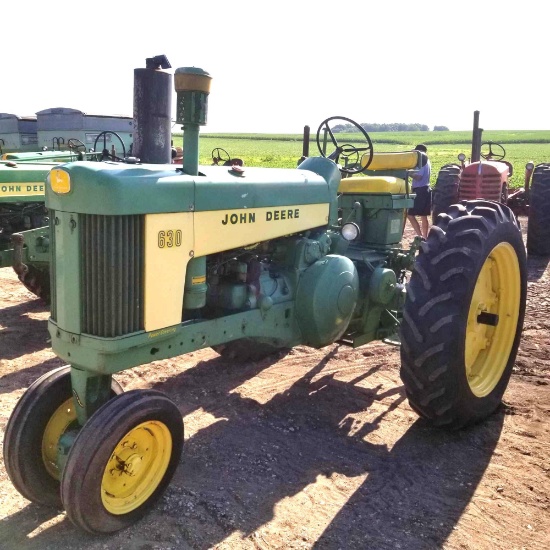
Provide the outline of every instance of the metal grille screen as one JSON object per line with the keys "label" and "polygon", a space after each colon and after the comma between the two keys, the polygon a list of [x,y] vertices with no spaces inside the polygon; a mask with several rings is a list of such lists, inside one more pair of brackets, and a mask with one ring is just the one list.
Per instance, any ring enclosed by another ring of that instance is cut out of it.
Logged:
{"label": "metal grille screen", "polygon": [[135,332],[144,329],[143,310],[144,221],[143,215],[126,216],[80,215],[81,245],[82,332],[101,337],[114,337]]}

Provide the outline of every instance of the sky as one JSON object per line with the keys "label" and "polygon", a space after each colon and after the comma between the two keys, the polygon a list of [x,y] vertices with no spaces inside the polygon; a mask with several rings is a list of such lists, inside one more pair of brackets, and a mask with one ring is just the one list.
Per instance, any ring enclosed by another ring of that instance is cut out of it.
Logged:
{"label": "sky", "polygon": [[[451,130],[472,130],[474,111],[480,111],[480,126],[485,130],[550,130],[550,103],[546,78],[549,48],[547,38],[550,3],[531,0],[490,2],[484,1],[343,0],[209,1],[156,0],[152,3],[111,1],[107,4],[29,0],[2,8],[2,70],[0,78],[0,112],[25,116],[53,107],[69,107],[91,114],[132,116],[134,69],[144,68],[146,58],[166,54],[174,72],[177,67],[200,67],[212,76],[207,125],[200,132],[302,133],[305,124],[315,131],[324,119],[341,115],[361,123],[415,123],[447,127]],[[174,91],[172,102],[174,121],[176,96]]]}

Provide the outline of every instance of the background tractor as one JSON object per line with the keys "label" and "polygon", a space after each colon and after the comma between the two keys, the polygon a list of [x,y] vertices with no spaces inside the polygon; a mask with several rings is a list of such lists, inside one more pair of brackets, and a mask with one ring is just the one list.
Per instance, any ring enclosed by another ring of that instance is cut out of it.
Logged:
{"label": "background tractor", "polygon": [[27,289],[48,303],[50,298],[49,267],[49,218],[45,203],[45,180],[50,170],[55,166],[68,162],[87,160],[121,160],[113,146],[108,150],[105,143],[101,152],[94,152],[97,145],[101,145],[101,138],[105,139],[107,134],[117,136],[124,152],[124,144],[116,133],[104,132],[97,137],[93,150],[87,153],[84,144],[77,139],[68,139],[68,150],[50,150],[31,152],[16,152],[4,153],[0,162],[0,268],[11,266]]}
{"label": "background tractor", "polygon": [[[57,163],[4,161],[0,163],[0,267],[12,266],[25,286],[39,297],[49,300],[49,279],[47,273],[49,258],[48,249],[49,233],[47,229],[48,213],[44,203],[45,179],[50,170]],[[28,238],[27,247],[23,246],[23,233],[30,231],[37,231],[38,227],[44,229],[34,234],[32,239]]]}
{"label": "background tractor", "polygon": [[482,130],[479,126],[479,111],[474,111],[471,158],[468,162],[462,152],[458,157],[460,164],[447,164],[440,169],[432,196],[432,217],[434,223],[440,213],[446,212],[450,205],[462,200],[487,199],[500,202],[508,206],[516,216],[528,216],[527,237],[527,250],[530,255],[545,256],[550,255],[550,163],[542,163],[536,166],[531,162],[525,166],[525,183],[523,187],[512,192],[509,187],[509,179],[513,173],[513,167],[508,161],[504,160],[506,153],[502,145],[491,141],[482,142]]}
{"label": "background tractor", "polygon": [[[423,244],[418,237],[407,249],[401,243],[406,211],[413,203],[404,174],[421,166],[419,152],[375,153],[367,134],[360,144],[340,144],[332,131],[320,157],[306,157],[295,170],[198,165],[199,127],[206,124],[211,75],[194,66],[176,69],[177,122],[182,124],[185,155],[181,166],[170,163],[170,147],[156,152],[168,162],[72,162],[51,169],[46,181],[46,205],[50,215],[51,313],[48,325],[54,352],[68,364],[43,375],[21,397],[8,420],[3,447],[6,470],[15,487],[30,501],[63,508],[74,525],[92,533],[108,533],[129,526],[154,506],[178,467],[184,439],[182,413],[166,395],[154,390],[122,391],[111,375],[132,367],[210,347],[232,358],[236,367],[248,358],[299,345],[321,348],[336,342],[357,348],[377,339],[401,344],[401,375],[411,407],[434,425],[454,430],[482,420],[498,408],[511,374],[523,326],[526,292],[526,256],[520,230],[511,209],[497,202],[484,200],[464,201],[441,213]],[[348,160],[356,155],[367,159],[350,167]],[[332,117],[320,124],[318,134],[336,118]],[[162,72],[165,86],[173,76]]]}
{"label": "background tractor", "polygon": [[458,157],[460,164],[447,164],[440,169],[432,195],[432,215],[434,222],[440,212],[445,212],[450,205],[462,200],[485,199],[507,204],[509,194],[509,179],[513,172],[513,167],[509,162],[504,160],[506,153],[502,145],[491,141],[482,142],[483,129],[479,128],[479,111],[474,111],[471,158],[466,162],[466,157],[462,152]]}

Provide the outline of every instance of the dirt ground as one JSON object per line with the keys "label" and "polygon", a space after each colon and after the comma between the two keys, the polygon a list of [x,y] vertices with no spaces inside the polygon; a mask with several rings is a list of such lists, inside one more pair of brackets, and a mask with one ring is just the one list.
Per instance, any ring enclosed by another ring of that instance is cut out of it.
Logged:
{"label": "dirt ground", "polygon": [[[0,549],[112,550],[193,549],[476,549],[550,549],[550,259],[530,258],[527,314],[519,355],[502,407],[483,424],[453,434],[429,427],[409,408],[399,376],[399,349],[377,342],[355,350],[335,344],[319,350],[299,346],[286,355],[255,363],[232,365],[210,349],[124,371],[115,377],[125,389],[152,388],[165,392],[180,408],[186,429],[184,453],[176,475],[157,507],[135,526],[110,536],[91,536],[76,529],[62,511],[31,504],[14,489],[0,460]],[[62,364],[51,351],[47,327],[48,310],[18,283],[11,269],[0,269],[0,438],[15,404],[30,384],[42,374]]]}

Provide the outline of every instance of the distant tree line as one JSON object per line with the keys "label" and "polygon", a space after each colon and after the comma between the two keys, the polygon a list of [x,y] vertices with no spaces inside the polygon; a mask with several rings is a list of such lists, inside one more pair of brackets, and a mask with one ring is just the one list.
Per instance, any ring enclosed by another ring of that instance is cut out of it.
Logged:
{"label": "distant tree line", "polygon": [[[378,124],[379,123],[360,123],[360,125],[366,132],[393,132],[430,131],[430,128],[424,124],[414,123],[410,124],[402,123]],[[351,124],[338,124],[331,129],[335,133],[349,133],[357,131],[355,127]],[[434,126],[433,131],[447,131],[450,129],[445,126]]]}

